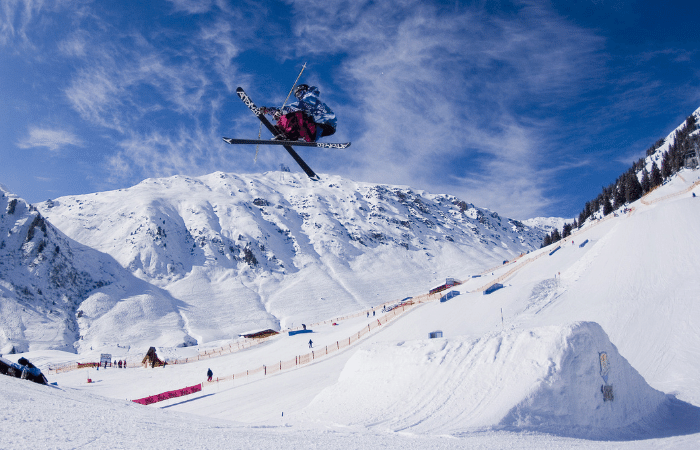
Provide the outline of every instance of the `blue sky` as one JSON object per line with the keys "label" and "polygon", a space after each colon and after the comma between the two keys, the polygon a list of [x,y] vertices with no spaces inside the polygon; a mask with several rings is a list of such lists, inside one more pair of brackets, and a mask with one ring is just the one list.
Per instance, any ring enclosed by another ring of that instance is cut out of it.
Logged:
{"label": "blue sky", "polygon": [[446,193],[509,217],[524,219],[537,216],[573,217],[659,138],[664,137],[700,106],[700,34],[698,30],[699,2],[607,1],[437,1],[291,0],[277,1],[169,0],[165,1],[1,0],[0,15],[0,183],[30,202],[127,187],[147,178],[182,174],[196,176],[218,171],[245,173],[278,170],[280,162],[299,171],[293,160],[279,147],[261,147],[256,161],[254,147],[226,145],[221,136],[256,138],[260,124],[234,93],[242,85],[258,105],[281,105],[305,61],[308,65],[300,81],[319,86],[322,98],[338,115],[338,132],[326,141],[353,141],[349,150],[298,149],[300,154],[317,173],[341,175],[358,181],[407,185],[434,193]]}

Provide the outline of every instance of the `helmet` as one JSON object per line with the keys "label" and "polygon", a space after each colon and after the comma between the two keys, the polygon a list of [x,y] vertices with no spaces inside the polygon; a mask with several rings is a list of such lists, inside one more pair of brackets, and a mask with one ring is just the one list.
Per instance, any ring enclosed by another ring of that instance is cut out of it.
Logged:
{"label": "helmet", "polygon": [[301,95],[309,89],[309,86],[306,84],[301,84],[297,86],[294,92],[295,97],[299,97]]}

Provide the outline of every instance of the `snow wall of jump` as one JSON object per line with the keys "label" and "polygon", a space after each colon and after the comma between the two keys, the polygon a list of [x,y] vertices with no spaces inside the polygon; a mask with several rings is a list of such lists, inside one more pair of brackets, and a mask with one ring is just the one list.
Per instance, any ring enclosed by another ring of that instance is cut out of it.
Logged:
{"label": "snow wall of jump", "polygon": [[[463,338],[426,340],[375,345],[357,352],[347,363],[337,383],[321,392],[303,413],[313,420],[326,421],[346,426],[362,426],[404,432],[457,434],[478,429],[532,430],[567,436],[597,439],[622,439],[654,424],[661,427],[673,398],[650,387],[643,378],[618,352],[601,326],[593,322],[578,322],[565,325],[498,332],[476,339]],[[607,353],[608,367],[607,384],[601,374],[600,352]],[[614,399],[606,402],[601,388],[605,384],[613,386]]]}

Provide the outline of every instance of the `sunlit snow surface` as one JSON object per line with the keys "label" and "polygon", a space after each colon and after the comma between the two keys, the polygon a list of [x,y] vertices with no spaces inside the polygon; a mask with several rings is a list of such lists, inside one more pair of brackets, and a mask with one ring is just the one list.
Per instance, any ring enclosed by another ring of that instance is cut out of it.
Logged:
{"label": "sunlit snow surface", "polygon": [[[264,344],[230,355],[190,364],[154,369],[79,370],[49,377],[58,387],[44,387],[8,378],[0,386],[9,412],[0,423],[4,437],[14,441],[22,436],[40,447],[76,448],[85,445],[103,447],[248,448],[272,445],[294,448],[698,448],[700,444],[700,306],[697,301],[700,286],[700,200],[689,192],[654,203],[635,202],[633,212],[587,226],[549,257],[550,248],[534,251],[522,259],[477,278],[467,278],[477,272],[456,259],[446,262],[455,277],[467,280],[449,301],[424,304],[366,336],[358,344],[312,364],[264,378],[221,382],[194,395],[144,407],[127,400],[201,382],[210,366],[217,377],[307,353],[307,335],[280,336]],[[373,319],[362,316],[335,325],[314,326],[314,345],[321,346],[357,331]],[[700,178],[700,172],[685,172],[648,197],[647,201],[684,191]],[[541,252],[545,254],[501,281],[505,287],[489,295],[473,291]],[[613,385],[614,401],[603,401],[599,353],[607,353],[610,365],[607,382]],[[66,352],[39,351],[26,355],[45,368],[50,362],[75,358]],[[414,288],[382,286],[395,297],[421,294],[435,286],[429,282]],[[163,349],[175,357],[195,349]],[[444,338],[428,340],[428,332],[442,330]],[[80,356],[96,357],[97,349]]]}

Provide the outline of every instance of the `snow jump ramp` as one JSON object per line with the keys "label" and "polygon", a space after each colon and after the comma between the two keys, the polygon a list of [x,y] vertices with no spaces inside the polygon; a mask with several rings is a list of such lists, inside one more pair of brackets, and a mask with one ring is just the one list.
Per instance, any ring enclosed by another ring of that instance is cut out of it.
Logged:
{"label": "snow jump ramp", "polygon": [[[345,426],[358,426],[423,434],[458,434],[481,429],[542,432],[565,436],[598,440],[627,440],[700,432],[700,409],[650,387],[643,378],[618,352],[600,325],[593,322],[577,322],[565,325],[499,332],[476,339],[464,337],[381,344],[359,350],[346,364],[337,383],[323,390],[302,413],[312,420],[326,421]],[[605,400],[603,385],[612,386],[612,400]],[[606,361],[602,368],[600,354],[604,352]]]}

